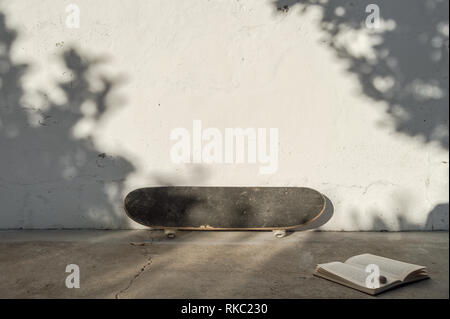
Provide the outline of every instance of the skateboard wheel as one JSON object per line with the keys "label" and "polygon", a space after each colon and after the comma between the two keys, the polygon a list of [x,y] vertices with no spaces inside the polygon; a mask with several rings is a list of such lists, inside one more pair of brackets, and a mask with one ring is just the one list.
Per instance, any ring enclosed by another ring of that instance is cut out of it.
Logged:
{"label": "skateboard wheel", "polygon": [[284,230],[273,230],[273,235],[277,238],[282,238],[286,236],[286,231]]}
{"label": "skateboard wheel", "polygon": [[171,229],[166,229],[165,228],[164,233],[167,237],[168,238],[172,239],[175,238],[176,231]]}

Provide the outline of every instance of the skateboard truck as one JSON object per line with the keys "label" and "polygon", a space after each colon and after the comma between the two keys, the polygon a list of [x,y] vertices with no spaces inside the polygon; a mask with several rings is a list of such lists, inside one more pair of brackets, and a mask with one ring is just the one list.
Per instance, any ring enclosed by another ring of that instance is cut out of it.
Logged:
{"label": "skateboard truck", "polygon": [[176,232],[176,230],[174,229],[165,229],[164,231],[164,235],[165,234],[167,238],[171,239],[175,238]]}
{"label": "skateboard truck", "polygon": [[282,238],[286,236],[286,230],[274,230],[272,231],[274,236],[277,238]]}
{"label": "skateboard truck", "polygon": [[[174,229],[164,229],[164,234],[165,234],[167,238],[172,239],[176,237],[176,230]],[[272,230],[274,237],[278,238],[282,238],[286,236],[287,233],[286,230]]]}

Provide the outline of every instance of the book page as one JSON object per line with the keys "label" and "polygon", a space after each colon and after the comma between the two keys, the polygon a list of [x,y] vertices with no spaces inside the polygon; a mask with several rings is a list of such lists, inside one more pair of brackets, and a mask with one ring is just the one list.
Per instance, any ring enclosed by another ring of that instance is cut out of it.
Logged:
{"label": "book page", "polygon": [[[332,274],[333,275],[344,279],[360,286],[367,288],[366,280],[369,275],[370,274],[365,271],[365,267],[338,262],[333,262],[325,264],[318,264],[319,272],[324,272],[324,271]],[[379,286],[385,286],[399,280],[397,278],[393,278],[390,274],[381,272],[381,275],[384,275],[388,281],[385,283]]]}
{"label": "book page", "polygon": [[317,265],[315,273],[316,275],[339,283],[365,292],[373,295],[401,283],[398,279],[388,276],[390,274],[382,273],[386,278],[386,282],[382,284],[381,282],[379,288],[371,288],[367,285],[366,280],[369,275],[362,266],[349,264],[338,262],[332,262],[330,263]]}
{"label": "book page", "polygon": [[318,267],[320,270],[324,270],[329,273],[333,275],[344,279],[357,285],[364,287],[367,285],[365,283],[367,275],[363,269],[359,267],[356,267],[352,265],[346,264],[339,262],[332,262],[325,264],[319,264]]}
{"label": "book page", "polygon": [[394,277],[402,281],[404,281],[407,276],[412,273],[419,270],[425,270],[425,266],[416,265],[395,260],[383,257],[370,254],[363,254],[352,257],[345,261],[345,263],[356,267],[361,267],[364,269],[370,264],[376,264],[380,269],[380,274],[387,275],[387,276]]}

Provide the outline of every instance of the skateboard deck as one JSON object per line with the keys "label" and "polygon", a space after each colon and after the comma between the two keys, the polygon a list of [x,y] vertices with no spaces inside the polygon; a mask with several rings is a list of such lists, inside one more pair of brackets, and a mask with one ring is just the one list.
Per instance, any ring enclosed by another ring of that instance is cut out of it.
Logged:
{"label": "skateboard deck", "polygon": [[199,187],[171,186],[169,187],[154,187],[137,189],[129,193],[124,200],[125,211],[131,219],[143,225],[158,229],[205,230],[285,230],[298,228],[315,220],[324,212],[326,205],[325,197],[316,190],[300,187]]}

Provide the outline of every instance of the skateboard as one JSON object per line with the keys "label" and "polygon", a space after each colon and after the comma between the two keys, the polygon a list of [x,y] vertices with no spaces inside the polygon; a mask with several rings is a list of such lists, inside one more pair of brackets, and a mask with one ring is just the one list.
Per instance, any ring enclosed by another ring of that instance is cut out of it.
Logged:
{"label": "skateboard", "polygon": [[326,201],[323,195],[317,191],[309,188],[299,187],[202,187],[170,186],[168,187],[153,187],[137,189],[129,193],[124,200],[124,206],[126,214],[137,223],[156,229],[163,229],[168,238],[174,238],[177,230],[270,230],[274,232],[275,237],[284,237],[287,230],[295,229],[314,221],[325,211]]}

